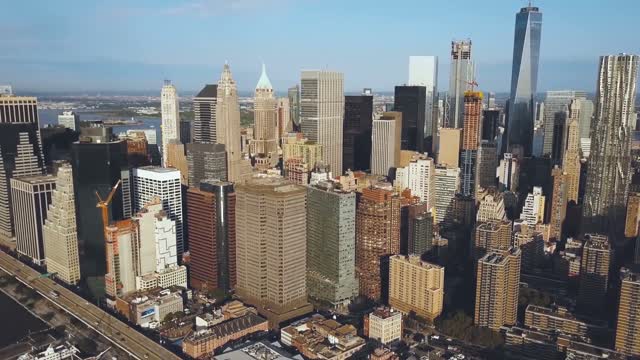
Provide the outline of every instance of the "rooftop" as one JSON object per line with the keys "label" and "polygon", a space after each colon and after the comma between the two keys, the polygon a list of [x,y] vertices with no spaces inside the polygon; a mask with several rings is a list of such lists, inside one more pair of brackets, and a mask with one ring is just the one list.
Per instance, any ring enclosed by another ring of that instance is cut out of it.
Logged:
{"label": "rooftop", "polygon": [[217,96],[217,84],[206,84],[204,88],[194,97],[196,98],[216,98]]}
{"label": "rooftop", "polygon": [[267,322],[267,320],[259,316],[252,313],[249,313],[244,316],[232,319],[215,325],[207,329],[195,332],[188,336],[184,341],[187,342],[194,342],[205,341],[211,338],[222,338],[239,332]]}
{"label": "rooftop", "polygon": [[393,309],[386,307],[377,307],[371,314],[379,318],[384,319],[391,318],[389,317],[401,316],[401,313],[393,310]]}
{"label": "rooftop", "polygon": [[26,183],[28,183],[34,185],[53,183],[55,182],[56,178],[55,176],[51,175],[37,175],[33,176],[28,176],[24,177],[12,178],[12,180],[20,181]]}

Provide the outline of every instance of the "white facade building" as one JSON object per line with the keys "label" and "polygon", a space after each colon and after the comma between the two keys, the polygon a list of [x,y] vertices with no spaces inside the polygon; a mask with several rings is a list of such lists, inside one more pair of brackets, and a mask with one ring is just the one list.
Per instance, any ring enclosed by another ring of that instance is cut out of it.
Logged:
{"label": "white facade building", "polygon": [[71,111],[64,111],[63,114],[58,115],[58,125],[60,125],[75,131],[80,131],[79,122],[79,116],[73,112]]}
{"label": "white facade building", "polygon": [[168,144],[172,141],[180,141],[179,110],[179,101],[176,88],[171,83],[169,80],[165,80],[164,86],[162,87],[161,94],[161,107],[162,129],[162,160],[164,165],[166,166],[168,155]]}
{"label": "white facade building", "polygon": [[400,147],[400,137],[395,135],[401,131],[401,123],[392,117],[381,117],[383,118],[373,120],[372,131],[371,171],[375,175],[382,175],[387,176],[390,168],[395,167]]}
{"label": "white facade building", "polygon": [[435,219],[436,223],[453,223],[454,209],[453,207],[456,193],[459,191],[460,185],[460,169],[441,166],[436,166],[434,173],[434,188],[433,195],[435,211]]}
{"label": "white facade building", "polygon": [[504,191],[511,191],[515,192],[518,188],[519,174],[519,163],[517,158],[511,153],[505,153],[503,159],[499,161],[501,162],[497,170],[497,175],[499,182],[499,190]]}
{"label": "white facade building", "polygon": [[427,203],[427,208],[430,209],[434,206],[434,187],[435,165],[434,160],[426,155],[421,154],[410,161],[409,166],[408,179],[409,189],[411,189],[412,195],[420,197],[420,200]]}
{"label": "white facade building", "polygon": [[533,192],[528,194],[520,217],[523,221],[530,225],[535,225],[543,222],[544,218],[545,197],[542,193],[542,187],[534,187]]}
{"label": "white facade building", "polygon": [[425,106],[426,110],[425,119],[425,136],[434,136],[433,131],[437,131],[437,119],[434,119],[434,107],[436,106],[437,90],[438,64],[438,60],[437,56],[410,56],[409,61],[409,77],[408,86],[424,86],[426,89],[426,99]]}

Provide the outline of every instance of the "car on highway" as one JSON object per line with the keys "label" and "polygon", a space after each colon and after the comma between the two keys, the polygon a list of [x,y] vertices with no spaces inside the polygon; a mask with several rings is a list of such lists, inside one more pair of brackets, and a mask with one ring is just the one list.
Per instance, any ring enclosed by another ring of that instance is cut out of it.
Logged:
{"label": "car on highway", "polygon": [[57,291],[53,290],[49,291],[49,296],[51,296],[53,298],[57,298],[59,297],[59,293]]}

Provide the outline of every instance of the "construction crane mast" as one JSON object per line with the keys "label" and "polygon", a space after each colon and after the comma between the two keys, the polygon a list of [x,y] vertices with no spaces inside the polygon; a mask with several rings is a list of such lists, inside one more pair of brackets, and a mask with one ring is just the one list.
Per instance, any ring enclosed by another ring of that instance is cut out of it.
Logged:
{"label": "construction crane mast", "polygon": [[101,208],[102,217],[103,223],[103,230],[105,237],[105,241],[107,234],[107,230],[106,230],[109,225],[108,211],[108,207],[111,202],[113,197],[119,186],[122,180],[118,180],[118,181],[112,188],[110,192],[105,200],[103,200],[97,191],[95,193],[98,199],[96,206],[97,208]]}

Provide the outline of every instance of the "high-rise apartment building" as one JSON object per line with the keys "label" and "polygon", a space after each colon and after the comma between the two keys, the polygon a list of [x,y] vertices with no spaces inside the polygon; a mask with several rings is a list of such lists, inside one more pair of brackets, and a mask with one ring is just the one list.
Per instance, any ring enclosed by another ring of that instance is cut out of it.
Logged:
{"label": "high-rise apartment building", "polygon": [[490,220],[486,222],[477,223],[475,230],[475,253],[478,259],[483,256],[488,252],[493,251],[500,251],[509,249],[512,245],[512,223],[507,220]]}
{"label": "high-rise apartment building", "polygon": [[462,138],[462,129],[452,128],[441,128],[440,130],[438,154],[437,158],[438,164],[452,168],[458,168],[459,166],[460,153]]}
{"label": "high-rise apartment building", "polygon": [[425,154],[415,153],[405,168],[405,172],[403,182],[407,184],[402,188],[407,188],[411,190],[411,195],[419,197],[420,201],[426,203],[426,208],[431,209],[435,204],[435,182],[434,184],[436,166],[434,160]]}
{"label": "high-rise apartment building", "polygon": [[580,273],[580,283],[578,299],[578,306],[586,310],[594,310],[601,309],[605,303],[605,299],[608,286],[609,273],[613,256],[612,255],[613,251],[608,237],[600,234],[585,234],[585,242],[582,254],[582,259]]}
{"label": "high-rise apartment building", "polygon": [[66,128],[76,131],[80,131],[80,124],[79,115],[71,111],[64,111],[62,114],[58,115],[58,125],[64,126]]}
{"label": "high-rise apartment building", "polygon": [[165,80],[164,85],[161,91],[161,107],[162,129],[162,140],[163,162],[165,165],[169,156],[167,152],[169,141],[180,141],[180,130],[179,123],[180,119],[179,112],[179,100],[176,88],[172,85],[170,80]]}
{"label": "high-rise apartment building", "polygon": [[523,209],[520,218],[525,222],[530,225],[535,225],[544,221],[545,205],[545,197],[542,193],[542,187],[534,186],[533,191],[527,195]]}
{"label": "high-rise apartment building", "polygon": [[393,111],[395,112],[386,112],[378,119],[373,120],[372,140],[371,161],[371,170],[372,174],[387,176],[391,168],[399,166],[400,162],[401,141],[402,127],[402,113]]}
{"label": "high-rise apartment building", "polygon": [[568,185],[569,175],[561,168],[557,166],[552,170],[553,184],[549,219],[550,229],[549,236],[550,240],[561,241],[563,233],[563,227],[567,212],[568,192]]}
{"label": "high-rise apartment building", "polygon": [[362,94],[362,95],[345,96],[345,109],[343,129],[343,167],[345,170],[350,169],[354,171],[359,170],[364,171],[370,169],[371,159],[371,144],[373,113],[373,95]]}
{"label": "high-rise apartment building", "polygon": [[247,177],[251,173],[250,163],[242,158],[240,128],[240,113],[237,90],[237,86],[231,72],[229,65],[225,63],[217,89],[216,118],[216,142],[220,144],[224,144],[227,152],[227,161],[228,181],[235,182]]}
{"label": "high-rise apartment building", "polygon": [[206,143],[190,143],[186,145],[188,170],[188,184],[194,187],[198,187],[201,181],[211,179],[227,180],[227,167],[226,150],[224,144]]}
{"label": "high-rise apartment building", "polygon": [[635,122],[634,108],[635,104],[638,67],[640,56],[622,54],[601,57],[596,98],[596,108],[594,119],[591,147],[583,208],[583,223],[584,231],[606,233],[619,236],[623,233],[626,202],[631,175],[630,145]]}
{"label": "high-rise apartment building", "polygon": [[402,112],[402,130],[401,149],[414,151],[422,153],[425,152],[425,135],[426,97],[426,87],[422,86],[396,86],[394,97],[394,111]]}
{"label": "high-rise apartment building", "polygon": [[478,150],[480,142],[481,120],[483,93],[475,91],[467,91],[464,95],[464,105],[462,146],[460,152],[461,180],[461,193],[465,196],[475,197],[477,182],[477,162]]}
{"label": "high-rise apartment building", "polygon": [[342,73],[327,71],[303,71],[301,75],[300,118],[302,131],[305,137],[322,145],[324,163],[330,166],[331,171],[335,174],[341,174],[343,170],[342,157],[344,109],[344,89]]}
{"label": "high-rise apartment building", "polygon": [[113,303],[117,297],[122,297],[136,291],[136,277],[139,273],[139,266],[136,256],[139,245],[139,232],[135,222],[130,219],[115,222],[106,227],[105,233],[106,243],[106,274],[104,274],[105,290],[109,302]]}
{"label": "high-rise apartment building", "polygon": [[280,322],[302,315],[310,311],[311,307],[307,302],[306,272],[307,264],[306,258],[307,244],[306,189],[275,176],[256,176],[243,183],[236,186],[236,222],[241,225],[236,228],[237,280],[236,294],[244,301],[257,307],[259,312],[269,320],[271,327],[277,327]]}
{"label": "high-rise apartment building", "polygon": [[506,131],[507,141],[507,151],[519,153],[525,156],[530,156],[532,152],[533,131],[534,123],[534,97],[537,90],[538,70],[542,24],[542,14],[537,7],[528,6],[523,8],[516,14],[510,98],[508,104],[507,127]]}
{"label": "high-rise apartment building", "polygon": [[566,133],[567,133],[566,142],[562,162],[562,167],[567,174],[567,201],[579,202],[578,201],[581,166],[580,134],[579,123],[581,111],[580,107],[582,102],[578,100],[573,100],[570,106],[570,115]]}
{"label": "high-rise apartment building", "polygon": [[217,141],[216,115],[217,93],[217,85],[213,84],[207,84],[193,99],[193,104],[194,118],[192,125],[193,142],[200,143],[216,143]]}
{"label": "high-rise apartment building", "polygon": [[620,290],[620,298],[618,310],[616,331],[615,336],[615,350],[629,356],[640,356],[640,338],[637,336],[640,329],[639,323],[640,319],[640,304],[638,300],[640,297],[640,275],[625,269],[621,270],[622,282]]}
{"label": "high-rise apartment building", "polygon": [[79,282],[81,277],[76,218],[76,209],[73,182],[72,167],[65,163],[57,168],[55,186],[51,198],[51,204],[47,212],[47,218],[43,226],[44,253],[47,272],[56,274],[57,278],[69,285],[75,285]]}
{"label": "high-rise apartment building", "polygon": [[55,177],[48,175],[37,175],[11,179],[11,199],[15,229],[16,247],[17,253],[30,258],[33,263],[39,265],[44,265],[45,256],[44,252],[43,229],[44,222],[47,218],[48,208],[51,202],[52,193],[55,188]]}
{"label": "high-rise apartment building", "polygon": [[261,75],[255,89],[254,104],[254,111],[253,138],[250,142],[250,152],[252,156],[256,158],[256,162],[265,168],[271,168],[279,161],[278,150],[278,124],[277,103],[271,83],[266,73],[265,65],[263,63]]}
{"label": "high-rise apartment building", "polygon": [[478,187],[486,189],[492,187],[496,187],[497,183],[496,178],[497,178],[496,173],[499,165],[497,149],[497,143],[493,141],[482,140],[479,147],[477,156],[478,158],[477,173]]}
{"label": "high-rise apartment building", "polygon": [[356,193],[344,191],[336,187],[336,183],[328,181],[321,181],[316,185],[307,187],[307,285],[309,297],[335,306],[346,305],[358,295],[358,283],[355,275],[356,245],[355,237],[356,221]]}
{"label": "high-rise apartment building", "polygon": [[180,177],[180,172],[176,169],[148,166],[139,168],[133,169],[133,203],[135,211],[139,211],[146,204],[156,198],[161,199],[164,210],[169,218],[175,222],[177,255],[180,260],[185,249],[183,230],[183,216],[182,197]]}
{"label": "high-rise apartment building", "polygon": [[438,95],[437,90],[438,68],[438,60],[437,56],[409,56],[409,77],[408,86],[424,86],[426,91],[424,131],[425,147],[422,151],[430,152],[434,152],[435,137],[437,136],[438,126],[436,111]]}
{"label": "high-rise apartment building", "polygon": [[426,203],[419,203],[406,206],[407,212],[407,254],[420,256],[432,248],[434,233],[434,221],[433,212],[426,208]]}
{"label": "high-rise apartment building", "polygon": [[374,300],[382,299],[382,276],[381,265],[384,257],[400,253],[400,207],[401,199],[391,191],[379,188],[367,188],[362,191],[357,207],[356,236],[356,269],[358,277],[360,294]]}
{"label": "high-rise apartment building", "polygon": [[512,325],[516,324],[519,293],[521,250],[515,246],[507,250],[491,251],[478,260],[477,268],[476,298],[475,303],[474,322],[476,326],[487,327],[496,331],[505,325]]}
{"label": "high-rise apartment building", "polygon": [[[628,197],[626,214],[625,227],[625,237],[630,238],[638,236],[638,232],[640,223],[640,193],[636,192],[630,192]],[[637,251],[640,251],[638,248]]]}
{"label": "high-rise apartment building", "polygon": [[233,184],[221,181],[213,180],[202,182],[199,187],[192,185],[187,191],[187,224],[189,236],[190,264],[190,286],[197,289],[212,289],[216,288],[225,291],[230,291],[236,285],[236,219],[235,215],[236,203],[236,197]]}
{"label": "high-rise apartment building", "polygon": [[452,41],[451,46],[451,61],[449,83],[449,89],[447,101],[448,105],[448,110],[445,114],[445,120],[442,127],[455,128],[463,128],[464,104],[464,93],[472,89],[472,85],[475,81],[475,66],[472,57],[472,43],[469,39],[465,41]]}
{"label": "high-rise apartment building", "polygon": [[433,200],[435,211],[435,222],[441,225],[452,225],[454,221],[454,203],[456,194],[459,192],[460,186],[460,169],[441,166],[436,166],[433,178]]}
{"label": "high-rise apartment building", "polygon": [[390,257],[389,288],[389,305],[394,308],[406,314],[412,311],[417,315],[426,319],[431,322],[442,313],[444,298],[444,267],[420,260],[420,255],[395,255]]}

